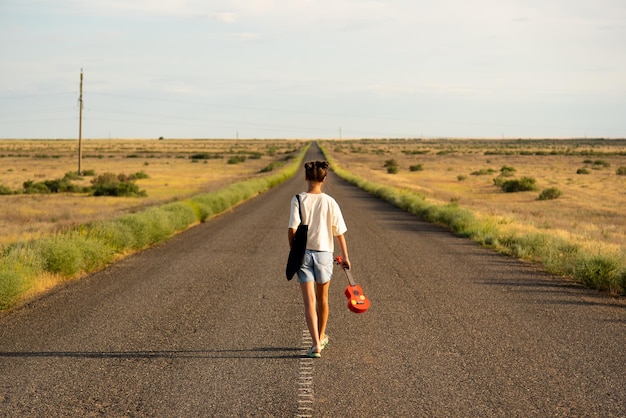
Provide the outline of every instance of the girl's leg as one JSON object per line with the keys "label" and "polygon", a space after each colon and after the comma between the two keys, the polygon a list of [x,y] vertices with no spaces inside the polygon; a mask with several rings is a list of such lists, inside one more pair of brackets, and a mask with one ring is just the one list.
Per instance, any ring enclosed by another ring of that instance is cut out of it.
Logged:
{"label": "girl's leg", "polygon": [[316,299],[315,282],[307,282],[305,283],[300,283],[304,303],[305,315],[307,326],[312,338],[313,344],[315,347],[314,352],[320,352],[321,350],[320,335],[318,329],[318,315],[316,311]]}
{"label": "girl's leg", "polygon": [[320,340],[324,337],[329,314],[328,293],[330,282],[327,282],[323,284],[316,283],[315,286],[316,299],[317,317],[317,325],[318,337]]}

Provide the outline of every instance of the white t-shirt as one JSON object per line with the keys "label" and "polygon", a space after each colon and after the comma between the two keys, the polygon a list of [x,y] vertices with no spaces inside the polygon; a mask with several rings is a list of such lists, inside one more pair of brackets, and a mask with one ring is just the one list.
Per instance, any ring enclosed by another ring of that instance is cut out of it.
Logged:
{"label": "white t-shirt", "polygon": [[[340,208],[336,201],[330,196],[324,193],[318,194],[300,193],[300,200],[303,206],[302,210],[304,219],[303,223],[308,225],[307,249],[318,251],[324,251],[333,252],[334,248],[334,236],[340,235],[344,234],[347,230]],[[291,208],[289,222],[289,228],[296,229],[300,223],[300,218],[297,198],[294,196],[291,202]]]}

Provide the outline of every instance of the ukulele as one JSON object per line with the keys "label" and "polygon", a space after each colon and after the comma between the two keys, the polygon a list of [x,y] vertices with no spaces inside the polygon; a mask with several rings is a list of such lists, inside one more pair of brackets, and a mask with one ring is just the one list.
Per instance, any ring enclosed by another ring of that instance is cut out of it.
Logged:
{"label": "ukulele", "polygon": [[343,266],[343,258],[340,256],[336,256],[335,260],[343,269],[347,277],[349,283],[344,293],[348,299],[348,309],[355,313],[364,313],[370,306],[370,301],[364,294],[361,287],[355,282],[349,269]]}

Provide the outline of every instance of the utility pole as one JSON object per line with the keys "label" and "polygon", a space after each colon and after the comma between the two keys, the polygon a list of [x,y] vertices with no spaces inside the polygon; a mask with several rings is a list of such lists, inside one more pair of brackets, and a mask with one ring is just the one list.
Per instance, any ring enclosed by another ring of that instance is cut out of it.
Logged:
{"label": "utility pole", "polygon": [[82,122],[83,100],[82,96],[83,90],[83,71],[81,67],[80,80],[79,106],[79,127],[78,150],[78,175],[80,176],[82,172],[81,162],[82,160]]}

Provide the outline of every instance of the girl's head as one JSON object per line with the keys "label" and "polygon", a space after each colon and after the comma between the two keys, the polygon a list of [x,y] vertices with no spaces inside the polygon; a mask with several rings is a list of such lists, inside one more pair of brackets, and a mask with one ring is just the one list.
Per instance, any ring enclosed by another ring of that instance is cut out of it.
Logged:
{"label": "girl's head", "polygon": [[326,161],[314,161],[312,162],[306,162],[304,166],[307,181],[323,182],[325,180],[328,170],[330,164]]}

